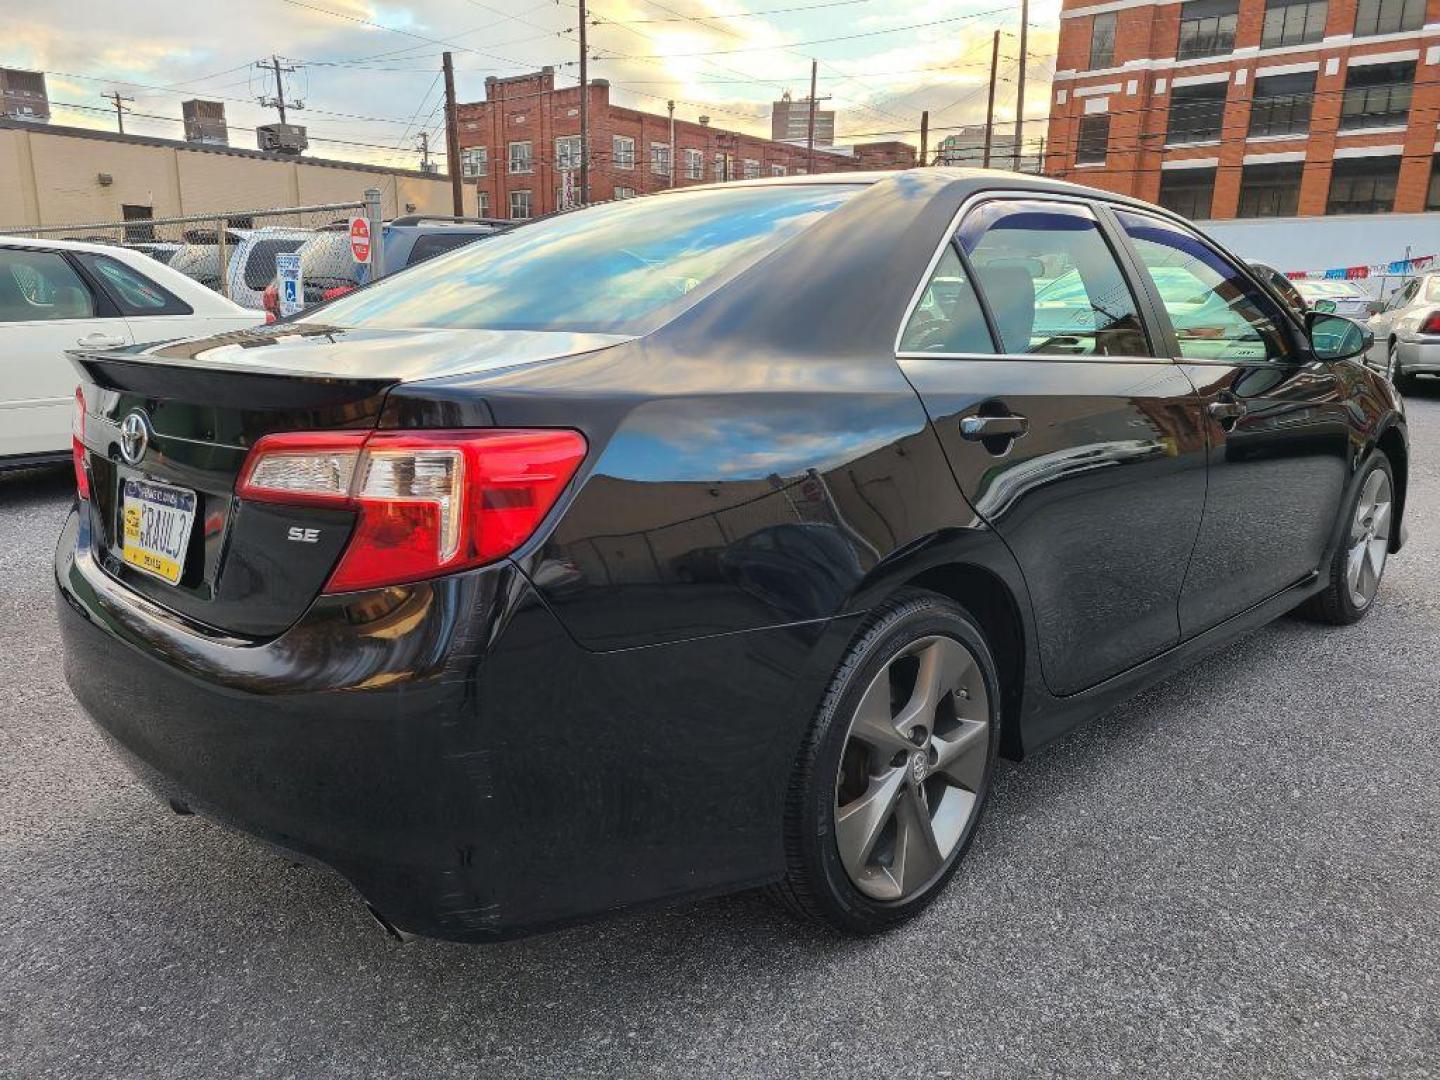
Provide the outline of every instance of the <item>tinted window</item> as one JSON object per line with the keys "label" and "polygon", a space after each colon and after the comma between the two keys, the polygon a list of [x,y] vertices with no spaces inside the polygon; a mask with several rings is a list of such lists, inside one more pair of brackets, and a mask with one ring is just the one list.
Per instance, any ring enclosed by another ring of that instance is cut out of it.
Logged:
{"label": "tinted window", "polygon": [[82,281],[62,256],[52,252],[0,248],[0,322],[42,321],[92,318],[95,314],[93,297]]}
{"label": "tinted window", "polygon": [[471,232],[452,232],[450,233],[428,233],[417,238],[411,250],[407,265],[412,265],[480,239],[486,234]]}
{"label": "tinted window", "polygon": [[1095,218],[1084,207],[1036,202],[988,203],[967,217],[960,233],[983,295],[989,305],[1005,354],[1150,356],[1133,296]]}
{"label": "tinted window", "polygon": [[252,248],[245,266],[243,275],[245,285],[252,290],[264,289],[276,276],[275,255],[296,252],[305,242],[304,238],[277,238],[257,240]]}
{"label": "tinted window", "polygon": [[730,277],[771,252],[861,190],[851,185],[780,186],[686,192],[611,203],[555,217],[498,235],[334,302],[316,319],[338,326],[428,327],[552,330],[639,333],[657,325],[691,294]]}
{"label": "tinted window", "polygon": [[193,309],[170,292],[138,271],[112,258],[82,253],[77,256],[86,269],[99,279],[101,286],[125,316],[192,314]]}
{"label": "tinted window", "polygon": [[968,353],[992,354],[995,349],[973,288],[953,247],[947,245],[902,335],[900,350],[904,352]]}
{"label": "tinted window", "polygon": [[1250,282],[1243,272],[1191,233],[1156,219],[1120,212],[1119,217],[1155,287],[1174,328],[1181,356],[1187,359],[1222,360],[1279,360],[1290,354],[1282,316],[1276,303]]}
{"label": "tinted window", "polygon": [[328,231],[315,234],[299,249],[302,276],[308,298],[313,287],[317,292],[326,289],[356,285],[362,282],[362,264],[356,263],[350,251],[347,232]]}

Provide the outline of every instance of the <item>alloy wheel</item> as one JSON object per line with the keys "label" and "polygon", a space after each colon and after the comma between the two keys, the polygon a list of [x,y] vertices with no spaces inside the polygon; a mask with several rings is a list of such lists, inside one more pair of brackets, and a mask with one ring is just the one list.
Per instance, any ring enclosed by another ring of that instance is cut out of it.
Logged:
{"label": "alloy wheel", "polygon": [[951,637],[931,636],[916,640],[891,659],[869,684],[852,717],[837,776],[834,827],[841,861],[851,882],[866,896],[880,901],[897,901],[917,895],[941,872],[959,845],[978,806],[985,778],[992,727],[990,703],[983,672],[969,648]]}
{"label": "alloy wheel", "polygon": [[1363,609],[1372,601],[1377,591],[1388,553],[1391,505],[1391,482],[1384,471],[1376,468],[1365,480],[1357,503],[1350,536],[1346,567],[1346,581],[1351,601],[1357,609]]}

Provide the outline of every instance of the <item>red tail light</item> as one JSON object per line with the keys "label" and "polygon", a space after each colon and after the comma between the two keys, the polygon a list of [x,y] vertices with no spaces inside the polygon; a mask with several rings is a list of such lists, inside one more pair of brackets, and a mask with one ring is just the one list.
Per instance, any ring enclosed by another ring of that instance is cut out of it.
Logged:
{"label": "red tail light", "polygon": [[353,290],[355,286],[339,286],[326,289],[322,292],[322,299],[326,301],[342,296]]}
{"label": "red tail light", "polygon": [[1418,332],[1424,334],[1440,334],[1440,311],[1435,311],[1427,315],[1419,327]]}
{"label": "red tail light", "polygon": [[82,387],[77,386],[75,393],[72,414],[72,458],[78,498],[88,501],[90,497],[88,469],[83,438],[86,404]]}
{"label": "red tail light", "polygon": [[491,562],[513,552],[532,536],[584,458],[587,443],[576,430],[387,431],[279,434],[263,437],[249,453],[235,491],[241,499],[287,504],[347,507],[358,512],[354,531],[324,591],[336,594],[424,579]]}

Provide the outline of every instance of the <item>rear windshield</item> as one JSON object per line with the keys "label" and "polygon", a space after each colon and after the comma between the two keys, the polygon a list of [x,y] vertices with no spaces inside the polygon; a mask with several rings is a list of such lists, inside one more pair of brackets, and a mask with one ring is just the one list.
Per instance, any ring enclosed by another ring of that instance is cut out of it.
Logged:
{"label": "rear windshield", "polygon": [[698,290],[721,283],[774,250],[855,194],[860,185],[780,185],[750,188],[720,188],[620,201],[527,224],[439,257],[330,304],[309,318],[332,326],[353,327],[549,330],[580,332],[644,333],[661,323]]}

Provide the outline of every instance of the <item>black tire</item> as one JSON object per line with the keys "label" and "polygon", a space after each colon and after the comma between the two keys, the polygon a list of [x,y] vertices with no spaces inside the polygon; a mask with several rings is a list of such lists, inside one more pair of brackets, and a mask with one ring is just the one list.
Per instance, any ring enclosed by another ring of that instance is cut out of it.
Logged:
{"label": "black tire", "polygon": [[[914,917],[932,902],[958,867],[975,835],[988,794],[1000,742],[1000,694],[996,665],[979,627],[962,608],[943,596],[919,590],[903,590],[867,618],[841,662],[800,749],[787,797],[784,830],[787,871],[783,880],[772,888],[772,895],[793,912],[850,935],[877,933]],[[893,901],[879,901],[861,892],[851,880],[841,860],[837,844],[835,818],[840,765],[856,707],[874,678],[907,648],[930,637],[949,637],[967,648],[984,681],[989,728],[981,779],[970,816],[954,848],[931,879],[914,893]]]}
{"label": "black tire", "polygon": [[1398,344],[1392,339],[1388,346],[1386,372],[1396,389],[1403,394],[1408,394],[1414,391],[1414,375],[1403,372],[1400,368],[1398,353]]}
{"label": "black tire", "polygon": [[1347,556],[1350,550],[1349,538],[1351,525],[1367,481],[1372,473],[1382,470],[1388,482],[1393,501],[1394,477],[1390,462],[1383,452],[1376,450],[1367,458],[1360,471],[1360,478],[1353,493],[1344,503],[1341,539],[1323,575],[1326,583],[1323,591],[1312,598],[1300,609],[1303,614],[1315,620],[1335,625],[1351,625],[1363,618],[1375,605],[1375,596],[1363,605],[1358,605],[1352,597],[1347,581]]}

